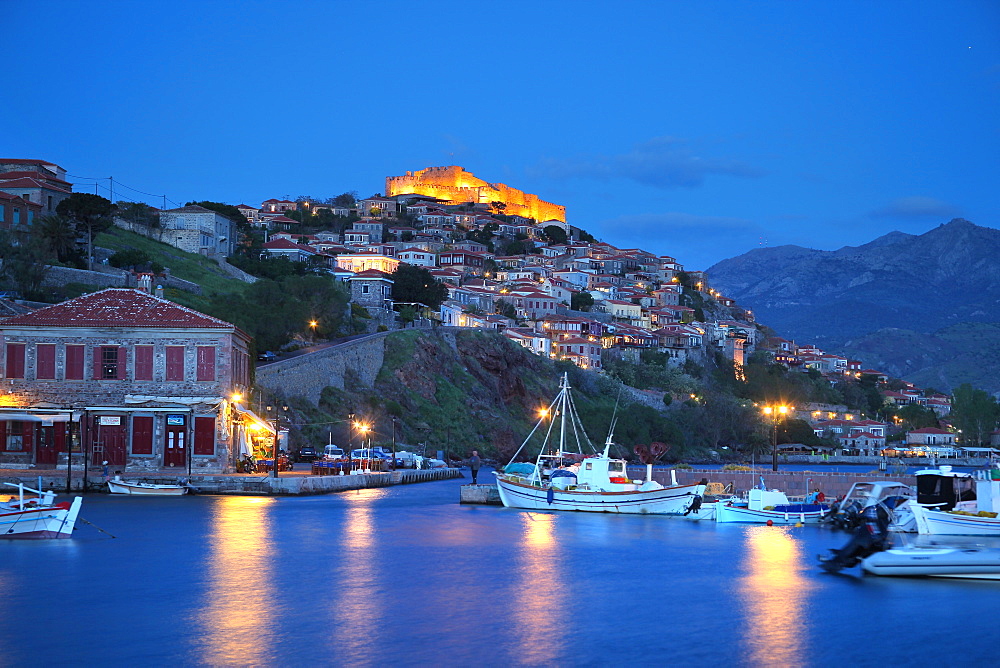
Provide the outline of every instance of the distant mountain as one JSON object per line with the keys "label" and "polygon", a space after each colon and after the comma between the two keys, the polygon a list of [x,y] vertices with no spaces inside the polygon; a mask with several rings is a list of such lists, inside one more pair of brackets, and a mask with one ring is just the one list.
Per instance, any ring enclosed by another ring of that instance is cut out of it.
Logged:
{"label": "distant mountain", "polygon": [[[707,270],[711,284],[755,313],[758,321],[801,343],[814,343],[833,351],[855,349],[859,358],[867,362],[857,345],[874,352],[878,341],[919,341],[927,346],[925,364],[897,365],[913,374],[918,366],[933,377],[952,349],[965,347],[959,340],[980,330],[953,326],[962,323],[1000,323],[1000,230],[978,226],[964,219],[955,219],[919,236],[893,232],[861,246],[821,251],[792,246],[760,249],[720,262]],[[941,339],[912,338],[879,330],[909,330],[911,334],[926,334],[949,328]],[[951,382],[954,370],[932,383],[942,390],[965,381]],[[999,362],[992,376],[1000,378]],[[992,384],[1000,391],[1000,379]]]}

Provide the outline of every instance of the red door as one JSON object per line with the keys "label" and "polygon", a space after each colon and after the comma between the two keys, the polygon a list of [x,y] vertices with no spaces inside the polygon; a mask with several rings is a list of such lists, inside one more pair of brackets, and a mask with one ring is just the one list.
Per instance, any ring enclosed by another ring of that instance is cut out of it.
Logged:
{"label": "red door", "polygon": [[94,417],[91,433],[91,461],[93,465],[99,465],[106,460],[110,466],[126,466],[127,426],[124,416],[113,416],[103,415]]}
{"label": "red door", "polygon": [[163,461],[164,467],[185,467],[187,463],[187,456],[186,429],[186,425],[172,425],[168,424],[166,430]]}
{"label": "red door", "polygon": [[58,454],[64,447],[64,438],[60,438],[65,435],[65,423],[61,422],[55,422],[52,426],[38,425],[36,439],[36,465],[47,466],[54,466],[57,462]]}

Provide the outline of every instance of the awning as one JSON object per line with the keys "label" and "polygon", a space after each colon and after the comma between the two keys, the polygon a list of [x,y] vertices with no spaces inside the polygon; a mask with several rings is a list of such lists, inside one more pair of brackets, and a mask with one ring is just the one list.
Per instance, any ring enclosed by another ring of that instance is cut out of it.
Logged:
{"label": "awning", "polygon": [[247,428],[251,431],[266,431],[273,435],[275,431],[272,424],[256,415],[252,410],[243,407],[239,404],[234,402],[232,405],[233,409],[242,416]]}
{"label": "awning", "polygon": [[75,414],[71,412],[49,413],[37,411],[32,411],[18,412],[5,410],[0,413],[0,421],[16,421],[39,422],[47,423],[62,422],[60,423],[79,421],[79,414]]}

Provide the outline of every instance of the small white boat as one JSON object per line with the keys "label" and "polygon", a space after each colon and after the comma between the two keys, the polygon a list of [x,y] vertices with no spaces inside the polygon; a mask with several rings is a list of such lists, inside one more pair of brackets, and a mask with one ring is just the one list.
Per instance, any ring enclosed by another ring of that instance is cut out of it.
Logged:
{"label": "small white boat", "polygon": [[732,501],[718,502],[715,518],[718,523],[770,523],[778,525],[814,524],[819,522],[829,509],[828,505],[818,504],[791,503],[784,492],[776,490],[764,490],[755,488],[750,490],[746,502]]}
{"label": "small white boat", "polygon": [[861,524],[865,508],[874,504],[882,504],[890,514],[891,521],[889,529],[896,532],[916,532],[917,528],[911,505],[916,502],[916,494],[912,487],[902,483],[890,481],[864,481],[854,483],[846,495],[835,506],[831,505],[831,511],[823,520],[832,522],[837,528],[852,530]]}
{"label": "small white boat", "polygon": [[917,503],[910,503],[919,534],[926,535],[957,535],[1000,536],[1000,480],[995,480],[985,471],[978,471],[977,475],[953,471],[950,466],[942,466],[938,469],[930,469],[917,472]]}
{"label": "small white boat", "polygon": [[863,571],[876,575],[891,576],[919,576],[1000,580],[1000,549],[991,547],[973,546],[929,546],[927,547],[906,547],[894,548],[873,554],[862,560],[861,565]]}
{"label": "small white boat", "polygon": [[652,465],[647,465],[646,480],[628,478],[625,460],[609,457],[609,451],[612,444],[610,433],[602,454],[583,455],[584,442],[594,451],[578,417],[571,397],[568,376],[564,373],[560,385],[560,392],[515,454],[515,458],[540,428],[547,423],[547,429],[535,464],[510,464],[502,471],[496,472],[498,492],[505,507],[526,509],[638,514],[657,514],[680,515],[690,508],[696,495],[703,496],[706,486],[702,484],[664,486],[651,479]]}
{"label": "small white boat", "polygon": [[143,482],[122,480],[120,476],[116,476],[108,482],[109,492],[113,494],[120,494],[150,496],[175,496],[184,495],[189,490],[186,486],[178,484],[156,484]]}
{"label": "small white boat", "polygon": [[[27,487],[22,484],[4,483],[4,485],[18,489],[18,496],[10,501],[0,503],[0,537],[22,539],[71,538],[82,503],[81,497],[75,497],[72,502],[55,503],[55,494],[51,491],[44,492]],[[35,493],[36,497],[25,498],[25,492]]]}

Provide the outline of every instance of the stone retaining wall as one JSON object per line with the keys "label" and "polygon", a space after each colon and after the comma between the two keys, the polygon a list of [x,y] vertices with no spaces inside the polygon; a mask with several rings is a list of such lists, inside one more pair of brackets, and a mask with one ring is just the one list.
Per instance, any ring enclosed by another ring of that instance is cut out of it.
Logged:
{"label": "stone retaining wall", "polygon": [[314,404],[318,403],[324,388],[329,386],[345,389],[345,377],[349,372],[363,384],[372,387],[384,360],[385,338],[391,332],[383,332],[307,354],[272,363],[257,369],[255,382],[270,391],[286,396],[302,396]]}

